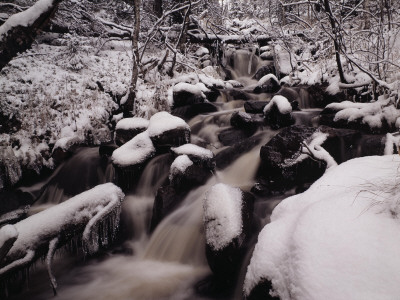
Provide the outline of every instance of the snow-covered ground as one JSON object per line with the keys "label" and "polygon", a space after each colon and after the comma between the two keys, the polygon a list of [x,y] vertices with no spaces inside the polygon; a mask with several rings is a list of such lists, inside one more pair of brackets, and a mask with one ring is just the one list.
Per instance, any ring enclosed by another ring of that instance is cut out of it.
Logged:
{"label": "snow-covered ground", "polygon": [[244,290],[247,295],[261,279],[271,280],[273,289],[272,294],[285,299],[397,299],[400,292],[400,272],[400,258],[398,254],[400,250],[399,221],[400,205],[399,198],[400,194],[399,181],[400,155],[388,155],[384,156],[364,157],[351,160],[331,169],[305,192],[285,199],[273,211],[270,224],[266,225],[260,234],[245,279]]}

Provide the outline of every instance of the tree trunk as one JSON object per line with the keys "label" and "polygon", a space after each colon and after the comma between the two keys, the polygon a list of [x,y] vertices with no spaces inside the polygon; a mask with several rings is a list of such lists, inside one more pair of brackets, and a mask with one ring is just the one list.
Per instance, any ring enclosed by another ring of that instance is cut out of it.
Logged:
{"label": "tree trunk", "polygon": [[[19,53],[23,52],[30,48],[35,38],[42,28],[47,25],[56,12],[58,5],[62,0],[53,0],[50,5],[48,5],[46,9],[43,9],[43,1],[36,2],[30,9],[11,16],[0,28],[0,70]],[[33,19],[28,25],[21,23],[21,25],[15,24],[19,18],[20,20]],[[2,30],[5,33],[1,34]]]}
{"label": "tree trunk", "polygon": [[330,5],[329,0],[324,0],[324,8],[329,18],[331,26],[332,32],[335,51],[335,55],[339,74],[340,80],[343,83],[347,83],[346,79],[345,79],[341,61],[340,54],[341,47],[340,44],[339,28],[337,27],[335,22],[336,22],[331,9]]}
{"label": "tree trunk", "polygon": [[154,5],[153,9],[156,16],[159,18],[162,16],[163,12],[162,4],[162,0],[154,0]]}
{"label": "tree trunk", "polygon": [[124,117],[129,117],[134,115],[135,113],[136,88],[139,72],[140,58],[139,53],[139,49],[138,45],[140,29],[140,8],[141,0],[134,0],[134,22],[135,22],[132,35],[132,50],[133,60],[131,80],[130,86],[128,92],[128,98],[124,105],[123,109],[123,113]]}

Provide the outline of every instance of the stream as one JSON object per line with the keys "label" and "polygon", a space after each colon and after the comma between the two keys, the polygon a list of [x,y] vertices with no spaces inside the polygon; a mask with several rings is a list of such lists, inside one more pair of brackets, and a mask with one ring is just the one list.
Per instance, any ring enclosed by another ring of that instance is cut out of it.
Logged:
{"label": "stream", "polygon": [[[75,257],[60,249],[61,255],[55,257],[54,271],[58,284],[58,299],[216,299],[240,299],[242,282],[251,253],[247,255],[236,285],[236,290],[226,297],[200,295],[196,290],[197,284],[212,274],[205,255],[205,237],[203,225],[203,201],[209,188],[217,183],[225,183],[249,191],[255,183],[255,176],[260,164],[260,148],[279,132],[266,126],[254,133],[261,136],[261,142],[249,151],[243,153],[227,167],[217,170],[207,183],[191,191],[173,212],[163,219],[153,232],[149,232],[154,199],[157,190],[168,176],[171,159],[169,154],[157,156],[148,163],[141,176],[138,186],[127,193],[123,204],[120,229],[122,238],[110,249],[83,261],[81,257]],[[114,170],[110,162],[100,157],[98,148],[80,148],[74,156],[60,166],[46,182],[32,187],[20,188],[38,198],[30,213],[64,201],[70,197],[98,184],[112,181],[114,177]],[[231,93],[224,91],[217,100],[218,112],[199,115],[188,121],[192,131],[192,143],[201,145],[205,144],[216,155],[228,147],[221,144],[218,136],[222,131],[231,128],[230,117],[234,111],[243,111],[244,100],[231,98]],[[253,100],[270,100],[272,95],[267,93],[253,94],[252,90],[258,81],[251,78],[260,67],[274,62],[263,61],[251,50],[241,49],[226,55],[227,66],[230,70],[233,78],[245,86],[233,89],[243,91]],[[53,295],[44,264],[40,261],[31,269],[29,281],[21,286],[17,284],[10,287],[10,299],[52,299]],[[316,117],[322,109],[314,108],[312,101],[306,92],[301,92],[300,110],[293,113],[296,124],[311,126],[319,125]],[[268,221],[273,208],[283,199],[294,194],[294,189],[283,194],[256,198],[255,213],[260,221],[261,229]],[[39,194],[40,187],[46,184],[46,189]],[[23,288],[23,292],[19,293],[14,292]],[[254,232],[255,239],[259,232]],[[344,148],[343,156],[347,155]]]}

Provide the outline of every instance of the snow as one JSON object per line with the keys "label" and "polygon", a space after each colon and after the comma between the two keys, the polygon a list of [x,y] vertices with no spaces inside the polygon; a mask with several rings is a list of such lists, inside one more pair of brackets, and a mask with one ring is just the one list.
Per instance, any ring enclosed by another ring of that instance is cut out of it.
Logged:
{"label": "snow", "polygon": [[240,189],[221,183],[220,183],[213,186],[208,192],[203,204],[204,212],[204,219],[207,244],[213,249],[217,251],[221,250],[228,245],[231,241],[242,233],[242,193]]}
{"label": "snow", "polygon": [[183,145],[175,148],[171,148],[171,151],[178,155],[190,155],[202,158],[210,159],[214,157],[214,156],[213,152],[209,150],[199,146],[192,144],[185,144]]}
{"label": "snow", "polygon": [[286,97],[279,95],[275,95],[270,101],[264,108],[264,114],[268,113],[272,108],[274,106],[276,106],[281,114],[288,114],[292,112],[292,107],[290,103]]}
{"label": "snow", "polygon": [[204,98],[205,98],[204,93],[203,95],[201,87],[184,82],[180,82],[173,87],[173,92],[177,93],[180,92],[186,92],[190,93],[194,95],[200,96]]}
{"label": "snow", "polygon": [[18,26],[27,27],[33,24],[36,19],[42,14],[48,10],[52,5],[53,7],[54,0],[40,0],[36,2],[36,3],[26,10],[22,12],[13,15],[9,18],[7,20],[0,28],[0,42],[4,38],[11,29]]}
{"label": "snow", "polygon": [[[11,263],[0,269],[0,275],[5,273],[20,265],[23,266],[33,260],[36,252],[50,241],[63,234],[70,234],[77,230],[80,230],[81,226],[85,225],[82,236],[83,243],[91,253],[98,249],[99,234],[103,238],[102,233],[97,231],[100,222],[104,221],[106,217],[112,217],[112,222],[110,225],[110,233],[114,234],[119,222],[119,216],[120,208],[124,195],[120,188],[111,183],[105,183],[78,195],[64,202],[33,215],[19,222],[14,225],[16,230],[19,234],[17,239],[7,254],[5,261],[11,260]],[[21,259],[25,256],[24,260],[20,263],[17,259]],[[101,242],[107,242],[104,238]]]}
{"label": "snow", "polygon": [[272,79],[273,80],[279,83],[279,81],[275,75],[273,74],[268,74],[264,76],[258,81],[257,86],[261,86],[265,84],[267,82]]}
{"label": "snow", "polygon": [[190,128],[188,124],[182,119],[178,117],[172,115],[167,112],[163,111],[164,112],[159,112],[153,115],[150,119],[148,130],[147,129],[149,137],[154,137],[162,135],[164,132],[175,129],[185,129],[190,130]]}
{"label": "snow", "polygon": [[372,129],[377,129],[382,128],[384,120],[390,127],[395,127],[397,120],[400,116],[400,112],[392,103],[390,98],[386,98],[385,96],[381,96],[377,101],[368,103],[360,103],[348,101],[344,101],[340,103],[331,103],[325,107],[338,111],[335,115],[334,120],[336,122],[340,120],[344,120],[350,122],[360,119],[362,123],[368,125]]}
{"label": "snow", "polygon": [[193,163],[187,155],[179,155],[173,162],[171,165],[170,170],[169,179],[172,180],[174,176],[178,174],[182,174],[186,172],[186,169],[192,165],[193,165]]}
{"label": "snow", "polygon": [[135,136],[133,139],[132,139],[114,151],[111,158],[114,165],[122,167],[130,166],[142,163],[154,155],[156,151],[147,131],[145,131]]}
{"label": "snow", "polygon": [[387,133],[386,136],[385,146],[384,153],[386,155],[390,155],[394,154],[394,148],[399,149],[396,151],[399,151],[400,142],[400,138],[399,134],[395,134]]}
{"label": "snow", "polygon": [[201,57],[207,54],[209,54],[209,50],[207,48],[203,47],[199,47],[195,53],[196,56]]}
{"label": "snow", "polygon": [[128,130],[138,128],[145,128],[147,129],[149,125],[149,120],[143,118],[137,117],[133,117],[131,118],[125,118],[119,121],[116,125],[116,130],[120,129],[123,130]]}
{"label": "snow", "polygon": [[273,294],[283,299],[333,299],[397,299],[400,292],[399,282],[400,278],[400,258],[398,254],[400,250],[399,222],[400,204],[399,173],[400,155],[389,155],[358,158],[346,162],[332,169],[310,187],[306,192],[287,198],[275,208],[271,217],[271,223],[265,226],[259,235],[247,272],[244,285],[244,291],[247,296],[260,280],[267,279],[272,282]]}
{"label": "snow", "polygon": [[[18,232],[14,225],[8,224],[0,228],[0,250],[1,250],[3,245],[10,240],[15,239],[18,237]],[[3,258],[1,257],[0,257],[1,260]]]}
{"label": "snow", "polygon": [[299,157],[295,159],[295,163],[301,161],[309,157],[310,155],[319,160],[327,162],[327,170],[333,167],[337,166],[337,164],[333,157],[323,148],[320,146],[325,142],[329,135],[323,132],[317,131],[310,138],[310,142],[303,141],[306,146],[302,147],[302,153]]}

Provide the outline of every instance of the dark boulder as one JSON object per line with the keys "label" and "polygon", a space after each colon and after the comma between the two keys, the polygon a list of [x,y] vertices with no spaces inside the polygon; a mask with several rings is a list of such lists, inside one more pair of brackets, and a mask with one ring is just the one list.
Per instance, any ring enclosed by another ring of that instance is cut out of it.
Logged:
{"label": "dark boulder", "polygon": [[257,85],[254,89],[253,92],[258,94],[261,93],[274,93],[278,92],[280,88],[280,84],[277,78],[272,74],[268,74],[270,75],[266,75],[260,79]]}
{"label": "dark boulder", "polygon": [[190,142],[190,129],[188,128],[176,128],[174,129],[168,130],[159,135],[153,136],[151,138],[152,141],[157,150],[158,153],[163,153],[167,151],[172,147],[176,147]]}
{"label": "dark boulder", "polygon": [[228,89],[224,90],[224,92],[226,96],[228,101],[237,100],[246,100],[244,101],[251,99],[251,96],[246,92],[240,89],[234,88],[232,89]]}
{"label": "dark boulder", "polygon": [[313,160],[309,157],[299,161],[295,160],[300,156],[302,147],[302,142],[311,138],[316,129],[300,125],[296,125],[285,128],[275,136],[266,144],[260,149],[261,165],[258,171],[258,175],[267,185],[271,191],[282,192],[296,186],[302,185],[308,182],[313,182],[320,177],[325,172],[326,164],[327,163]]}
{"label": "dark boulder", "polygon": [[219,133],[218,138],[221,143],[225,146],[231,146],[238,143],[251,136],[254,132],[249,132],[245,130],[233,128],[229,128],[224,130],[223,130]]}
{"label": "dark boulder", "polygon": [[270,281],[266,279],[264,279],[257,283],[257,285],[253,288],[248,296],[244,297],[244,299],[249,300],[278,300],[281,298],[277,296],[275,297],[270,295],[270,290],[272,289],[272,285]]}
{"label": "dark boulder", "polygon": [[258,81],[259,80],[266,75],[270,74],[274,74],[275,76],[276,71],[274,66],[272,65],[265,65],[261,67],[256,71],[256,72],[252,78]]}
{"label": "dark boulder", "polygon": [[102,157],[111,157],[113,152],[119,147],[116,144],[112,143],[110,144],[104,144],[100,145],[99,150],[99,155]]}
{"label": "dark boulder", "polygon": [[263,101],[249,100],[251,101],[246,101],[244,104],[244,108],[247,113],[259,114],[263,113],[263,110],[266,105],[269,102],[267,101]]}
{"label": "dark boulder", "polygon": [[236,112],[232,114],[230,122],[232,127],[244,130],[250,133],[254,133],[257,129],[258,128],[263,126],[264,124],[264,120],[263,118],[256,115],[252,115],[245,112]]}
{"label": "dark boulder", "polygon": [[172,109],[171,114],[178,117],[185,119],[183,120],[188,120],[198,115],[218,111],[218,108],[213,104],[208,102],[204,102],[202,103],[198,103],[190,105],[187,105],[179,107]]}

